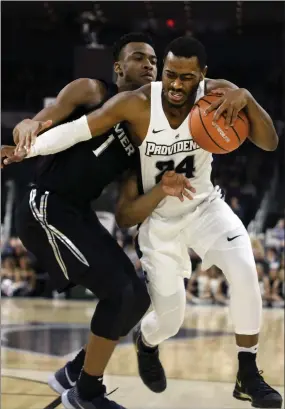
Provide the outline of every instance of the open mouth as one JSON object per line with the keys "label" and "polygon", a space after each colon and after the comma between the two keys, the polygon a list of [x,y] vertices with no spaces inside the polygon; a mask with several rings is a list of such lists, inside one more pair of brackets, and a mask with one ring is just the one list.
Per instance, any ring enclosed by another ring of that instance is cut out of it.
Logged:
{"label": "open mouth", "polygon": [[170,91],[168,93],[170,99],[176,102],[179,102],[183,100],[184,96],[184,94],[180,92]]}

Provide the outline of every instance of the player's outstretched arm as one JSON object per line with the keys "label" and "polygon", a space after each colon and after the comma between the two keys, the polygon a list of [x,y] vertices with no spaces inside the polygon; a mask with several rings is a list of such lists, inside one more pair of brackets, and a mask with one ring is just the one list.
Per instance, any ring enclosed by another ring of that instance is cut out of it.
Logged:
{"label": "player's outstretched arm", "polygon": [[272,151],[276,149],[278,145],[278,137],[272,120],[266,111],[257,102],[249,91],[243,88],[239,88],[234,84],[225,80],[209,80],[210,84],[209,91],[222,94],[221,98],[213,103],[211,105],[206,111],[209,112],[216,109],[214,120],[218,120],[221,115],[225,112],[226,114],[226,124],[229,126],[233,125],[237,117],[240,110],[244,108],[248,116],[250,123],[250,134],[249,139],[257,146],[266,151]]}
{"label": "player's outstretched arm", "polygon": [[16,153],[25,147],[29,150],[31,145],[35,142],[37,135],[51,126],[56,124],[65,119],[75,110],[78,105],[86,104],[99,105],[104,98],[106,91],[105,86],[101,81],[85,78],[80,78],[68,84],[61,90],[53,103],[39,112],[33,119],[25,119],[16,125],[13,131],[13,138],[17,148]]}
{"label": "player's outstretched arm", "polygon": [[132,124],[140,123],[141,113],[145,107],[147,98],[142,92],[133,91],[121,93],[112,98],[101,107],[87,116],[83,116],[75,121],[64,124],[49,130],[39,136],[28,152],[24,146],[16,150],[14,155],[8,157],[4,160],[4,164],[7,165],[14,162],[18,162],[24,159],[40,155],[45,155],[54,154],[65,150],[78,143],[86,141],[107,131],[119,122],[126,121]]}
{"label": "player's outstretched arm", "polygon": [[[126,179],[122,186],[116,210],[116,220],[119,227],[124,228],[130,227],[143,222],[148,217],[149,217],[162,200],[168,195],[177,197],[180,201],[184,201],[184,197],[190,200],[192,199],[190,192],[195,193],[195,189],[191,185],[188,179],[184,175],[175,173],[174,171],[168,171],[163,175],[162,180],[147,193],[140,195],[138,189],[137,175],[133,173]],[[177,200],[177,204],[179,207],[179,203]]]}

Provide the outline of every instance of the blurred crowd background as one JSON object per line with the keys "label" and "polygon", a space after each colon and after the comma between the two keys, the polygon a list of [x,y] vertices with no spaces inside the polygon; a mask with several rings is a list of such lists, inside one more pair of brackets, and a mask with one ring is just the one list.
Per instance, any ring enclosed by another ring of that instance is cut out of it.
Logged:
{"label": "blurred crowd background", "polygon": [[[193,35],[203,42],[208,52],[208,76],[212,78],[224,78],[248,89],[272,117],[280,139],[279,148],[274,152],[264,152],[247,142],[238,150],[228,155],[215,155],[213,165],[214,181],[226,191],[226,200],[248,229],[252,242],[264,307],[284,307],[284,132],[284,51],[285,47],[284,2],[263,2],[196,2],[190,1],[166,2],[162,1],[120,2],[14,2],[2,1],[2,10],[2,121],[1,126],[2,144],[12,144],[12,129],[22,119],[33,116],[58,94],[61,88],[74,79],[84,77],[112,80],[112,44],[122,35],[131,31],[146,31],[153,37],[158,56],[162,57],[164,47],[174,38],[181,35]],[[1,190],[1,222],[2,226],[1,243],[1,294],[8,297],[16,296],[59,297],[50,287],[47,271],[42,271],[33,255],[28,253],[16,235],[14,224],[15,209],[33,178],[34,159],[19,164],[9,166],[2,171]],[[229,289],[223,273],[215,267],[202,272],[200,261],[196,254],[189,249],[193,272],[190,281],[186,282],[188,303],[226,305],[229,298]],[[140,273],[140,264],[133,247],[133,239],[137,229],[118,230],[113,216],[118,191],[118,183],[113,183],[92,206],[110,232],[114,235],[131,259]],[[75,298],[94,297],[83,289],[77,288],[61,296]]]}

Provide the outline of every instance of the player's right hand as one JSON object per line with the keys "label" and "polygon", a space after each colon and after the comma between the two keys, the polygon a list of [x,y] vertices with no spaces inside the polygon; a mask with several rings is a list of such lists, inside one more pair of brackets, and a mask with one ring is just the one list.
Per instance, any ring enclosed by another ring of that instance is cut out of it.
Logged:
{"label": "player's right hand", "polygon": [[8,165],[15,162],[20,162],[26,157],[28,152],[25,148],[21,150],[19,150],[16,154],[15,149],[16,151],[16,146],[12,146],[4,145],[2,146],[1,147],[1,168],[5,167],[4,166],[4,165]]}
{"label": "player's right hand", "polygon": [[34,143],[38,134],[52,125],[52,120],[42,121],[38,121],[29,119],[25,119],[16,126],[13,131],[13,137],[14,141],[17,146],[15,152],[17,154],[25,148],[28,153],[30,148]]}
{"label": "player's right hand", "polygon": [[192,187],[190,182],[183,174],[179,174],[174,171],[166,171],[162,177],[161,182],[161,186],[163,190],[166,195],[178,197],[181,202],[183,202],[185,197],[192,201],[193,197],[190,192],[194,193],[197,191]]}

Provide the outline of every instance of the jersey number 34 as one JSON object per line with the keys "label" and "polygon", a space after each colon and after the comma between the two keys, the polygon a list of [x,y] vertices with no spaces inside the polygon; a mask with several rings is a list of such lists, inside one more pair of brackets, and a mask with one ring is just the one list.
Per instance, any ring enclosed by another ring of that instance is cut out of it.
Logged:
{"label": "jersey number 34", "polygon": [[176,173],[181,173],[183,174],[189,179],[193,177],[193,172],[195,171],[194,162],[194,156],[186,156],[175,168],[175,164],[173,160],[165,161],[158,161],[156,164],[156,168],[161,172],[157,174],[157,175],[155,179],[156,180],[156,184],[159,183],[164,173],[167,171],[175,170]]}

